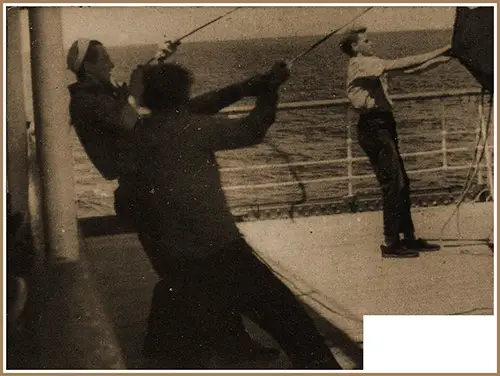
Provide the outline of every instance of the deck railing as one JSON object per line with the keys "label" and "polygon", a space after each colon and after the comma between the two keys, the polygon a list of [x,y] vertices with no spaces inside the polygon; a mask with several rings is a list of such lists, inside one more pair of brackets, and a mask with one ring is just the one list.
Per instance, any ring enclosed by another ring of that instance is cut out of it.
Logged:
{"label": "deck railing", "polygon": [[[353,175],[353,162],[364,161],[368,157],[353,157],[351,119],[353,112],[347,99],[334,99],[327,100],[283,103],[278,106],[278,111],[297,110],[304,110],[326,108],[344,107],[346,112],[345,123],[347,134],[346,142],[347,146],[346,158],[288,163],[266,164],[241,167],[235,167],[221,168],[221,172],[232,172],[254,170],[263,170],[290,167],[346,164],[346,176],[341,176],[302,180],[302,184],[309,184],[340,181],[347,181],[347,196],[355,195],[353,181],[362,179],[373,178],[374,174]],[[441,148],[439,149],[401,154],[404,157],[408,157],[441,154],[442,162],[441,167],[409,170],[408,174],[420,174],[441,171],[464,170],[471,168],[471,164],[456,165],[452,166],[448,164],[448,156],[452,153],[468,151],[472,148],[466,147],[448,148],[447,135],[465,135],[476,134],[476,141],[486,130],[483,101],[478,100],[478,117],[481,125],[470,131],[447,131],[445,98],[474,97],[479,98],[482,94],[480,89],[464,89],[433,92],[424,92],[413,94],[399,94],[391,97],[394,102],[436,99],[440,100],[441,115]],[[297,185],[296,181],[238,185],[231,185],[223,188],[227,191],[271,188]],[[490,152],[493,145],[489,145],[486,154],[486,164],[481,164],[477,177],[477,184],[484,185],[484,167],[491,169],[491,157]],[[225,109],[221,112],[230,115],[238,115],[248,113],[254,107],[250,106],[234,106]]]}
{"label": "deck railing", "polygon": [[[347,191],[345,196],[341,198],[342,203],[336,202],[338,197],[319,202],[313,201],[298,205],[284,201],[279,204],[245,205],[233,207],[232,211],[237,221],[243,221],[255,219],[268,219],[298,215],[331,214],[346,211],[380,209],[379,204],[357,202],[354,182],[364,179],[373,178],[373,174],[354,175],[353,170],[353,163],[368,159],[364,156],[353,156],[353,138],[351,126],[351,121],[355,115],[347,99],[334,99],[328,100],[282,103],[278,107],[278,111],[320,109],[325,108],[342,108],[345,112],[346,142],[346,158],[328,159],[287,163],[275,163],[235,167],[221,168],[221,172],[237,172],[267,170],[294,167],[310,167],[324,165],[335,165],[344,164],[346,168],[345,176],[326,177],[313,179],[301,180],[302,185],[328,182],[347,181]],[[404,153],[403,157],[430,155],[441,155],[441,166],[434,168],[417,169],[408,171],[409,174],[422,174],[439,171],[468,170],[472,164],[453,165],[449,164],[449,156],[453,153],[472,151],[472,146],[449,148],[448,135],[467,135],[476,134],[476,142],[486,131],[485,113],[480,89],[468,89],[466,90],[455,90],[394,95],[391,99],[395,102],[418,100],[438,99],[441,103],[440,107],[441,125],[438,131],[441,135],[441,148],[433,150]],[[449,131],[446,119],[446,110],[445,99],[467,97],[477,99],[478,127],[469,131]],[[122,224],[113,216],[84,218],[79,221],[83,232],[87,236],[134,231]],[[239,191],[275,188],[298,185],[296,180],[289,181],[236,185],[229,185],[224,187],[224,191]],[[490,190],[493,185],[491,150],[493,146],[489,145],[485,160],[478,172],[477,183],[484,188],[485,181],[484,174],[485,166]],[[253,106],[233,106],[223,110],[222,113],[234,116],[241,116],[252,110]],[[443,198],[443,204],[449,202],[448,198]]]}

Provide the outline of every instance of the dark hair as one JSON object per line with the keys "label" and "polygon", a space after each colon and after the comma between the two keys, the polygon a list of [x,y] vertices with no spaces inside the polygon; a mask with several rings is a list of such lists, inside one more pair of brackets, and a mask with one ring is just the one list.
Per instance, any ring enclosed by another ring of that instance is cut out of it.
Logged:
{"label": "dark hair", "polygon": [[144,68],[143,85],[144,83],[143,101],[144,105],[153,111],[163,110],[187,103],[189,99],[190,88],[193,82],[193,78],[191,72],[179,64],[168,63],[157,65]]}
{"label": "dark hair", "polygon": [[77,75],[78,78],[82,78],[85,74],[84,62],[96,63],[99,57],[99,53],[97,48],[98,46],[102,46],[102,43],[96,40],[91,40],[88,47],[86,52],[82,60],[82,64],[81,64],[78,72]]}
{"label": "dark hair", "polygon": [[355,56],[355,53],[352,47],[353,44],[358,42],[359,38],[359,34],[366,32],[366,28],[362,27],[362,28],[355,29],[350,31],[347,35],[340,43],[340,49],[347,55],[351,57]]}

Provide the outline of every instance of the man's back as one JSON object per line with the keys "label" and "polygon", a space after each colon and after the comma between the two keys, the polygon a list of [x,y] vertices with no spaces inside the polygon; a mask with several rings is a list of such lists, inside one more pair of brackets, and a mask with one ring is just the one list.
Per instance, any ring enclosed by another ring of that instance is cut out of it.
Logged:
{"label": "man's back", "polygon": [[[232,119],[212,113],[200,113],[199,100],[190,100],[189,95],[192,79],[189,71],[178,65],[165,64],[149,69],[145,74],[144,102],[152,111],[151,117],[137,130],[138,154],[138,177],[140,218],[139,225],[155,239],[161,239],[162,246],[174,257],[187,258],[202,258],[211,253],[219,252],[241,236],[230,211],[222,187],[215,152],[219,150],[242,148],[260,143],[269,128],[275,121],[279,87],[288,77],[289,73],[286,64],[277,63],[259,85],[255,108],[243,119]],[[227,101],[222,97],[221,105]]]}
{"label": "man's back", "polygon": [[217,251],[241,236],[230,211],[221,184],[219,171],[214,149],[210,146],[207,134],[202,129],[217,127],[221,121],[212,116],[191,114],[187,110],[180,113],[173,112],[159,116],[153,116],[144,123],[141,133],[147,137],[140,137],[139,145],[139,184],[144,187],[143,191],[149,206],[148,216],[154,216],[163,229],[165,238],[177,239],[183,246],[179,248],[179,252],[193,252],[192,257],[204,257],[212,251]]}

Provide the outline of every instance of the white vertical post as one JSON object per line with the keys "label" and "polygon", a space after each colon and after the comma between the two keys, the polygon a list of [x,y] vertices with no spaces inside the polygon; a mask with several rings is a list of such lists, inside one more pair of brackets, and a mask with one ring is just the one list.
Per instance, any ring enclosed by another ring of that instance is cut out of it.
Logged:
{"label": "white vertical post", "polygon": [[352,175],[353,177],[352,168],[352,135],[350,119],[350,108],[348,105],[346,113],[346,118],[347,140],[346,139],[347,146],[347,164],[348,186],[348,196],[351,197],[353,196],[353,192]]}
{"label": "white vertical post", "polygon": [[[492,150],[489,144],[490,139],[492,139],[492,133],[494,121],[490,116],[488,116],[489,124],[486,124],[483,120],[481,123],[485,140],[485,153],[486,167],[487,171],[486,172],[487,176],[489,193],[492,198],[494,197],[494,190],[493,171],[491,151]],[[489,110],[491,114],[493,104],[489,103]],[[486,126],[490,127],[488,132]]]}
{"label": "white vertical post", "polygon": [[79,249],[76,218],[75,197],[73,170],[72,145],[70,131],[68,107],[69,99],[66,76],[65,53],[63,48],[61,11],[61,7],[31,7],[29,11],[33,91],[35,126],[38,158],[42,171],[43,217],[44,224],[47,258],[48,263],[56,263],[77,261],[79,257]]}
{"label": "white vertical post", "polygon": [[447,152],[447,143],[446,112],[446,107],[443,99],[440,99],[441,111],[441,120],[442,132],[441,130],[442,138],[442,158],[443,168],[445,171],[448,169]]}
{"label": "white vertical post", "polygon": [[[483,101],[482,97],[481,97],[478,102],[478,114],[480,122],[480,126],[476,129],[476,142],[478,146],[479,152],[481,152],[481,150],[482,146],[480,145],[481,131],[483,129],[484,125],[483,126],[484,120],[483,116],[484,114]],[[484,183],[482,168],[480,162],[478,166],[477,177],[477,182],[479,186],[483,185]],[[484,134],[483,137],[487,137]]]}

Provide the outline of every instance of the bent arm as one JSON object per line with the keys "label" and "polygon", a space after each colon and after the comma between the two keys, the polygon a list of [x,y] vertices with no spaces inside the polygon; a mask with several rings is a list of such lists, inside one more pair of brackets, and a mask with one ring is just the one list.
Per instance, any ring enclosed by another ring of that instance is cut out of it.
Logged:
{"label": "bent arm", "polygon": [[200,146],[214,151],[240,148],[254,145],[261,142],[270,126],[274,123],[276,116],[276,110],[278,99],[277,89],[273,89],[260,95],[257,99],[255,108],[251,111],[249,115],[242,119],[212,118],[204,124],[200,123],[190,129],[197,133],[196,138]]}
{"label": "bent arm", "polygon": [[245,97],[256,97],[263,91],[268,90],[268,82],[270,78],[270,73],[265,74],[257,74],[239,83],[234,84],[227,87],[206,93],[195,97],[190,100],[189,105],[191,112],[201,114],[214,114],[218,112],[222,109],[239,101]]}
{"label": "bent arm", "polygon": [[234,84],[227,87],[196,96],[190,100],[189,105],[191,112],[201,114],[214,114],[218,112],[222,109],[239,101],[245,97],[256,97],[263,91],[267,90],[269,75],[269,74],[257,74],[239,83]]}
{"label": "bent arm", "polygon": [[199,114],[214,114],[218,112],[222,109],[242,99],[244,94],[243,89],[241,84],[234,84],[224,88],[202,94],[190,99],[189,106],[191,112]]}
{"label": "bent arm", "polygon": [[403,70],[411,68],[425,63],[433,59],[442,55],[451,49],[450,44],[441,48],[427,53],[416,55],[393,60],[385,60],[385,71]]}

